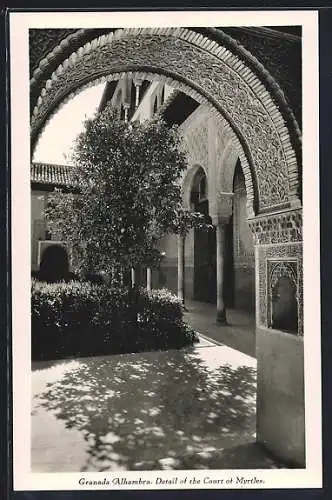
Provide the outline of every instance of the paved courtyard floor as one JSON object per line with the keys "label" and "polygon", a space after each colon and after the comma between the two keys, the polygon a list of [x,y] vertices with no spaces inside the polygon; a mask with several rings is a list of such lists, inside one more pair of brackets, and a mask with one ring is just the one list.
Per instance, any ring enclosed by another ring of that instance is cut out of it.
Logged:
{"label": "paved courtyard floor", "polygon": [[226,346],[220,346],[202,338],[200,343],[193,348],[178,350],[88,358],[53,362],[39,362],[33,364],[32,379],[32,447],[31,464],[33,472],[77,472],[82,471],[180,469],[272,468],[277,466],[255,442],[256,362],[254,358]]}
{"label": "paved courtyard floor", "polygon": [[255,357],[255,318],[254,313],[251,314],[243,310],[230,309],[226,311],[228,325],[219,325],[216,321],[216,305],[202,302],[188,301],[186,305],[185,320],[194,328],[199,332],[209,337],[219,343],[230,347],[250,356]]}

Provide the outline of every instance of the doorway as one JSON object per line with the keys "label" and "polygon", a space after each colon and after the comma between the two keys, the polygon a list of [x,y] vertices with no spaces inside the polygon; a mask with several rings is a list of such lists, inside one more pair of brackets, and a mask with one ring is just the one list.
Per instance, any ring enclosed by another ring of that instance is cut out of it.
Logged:
{"label": "doorway", "polygon": [[[194,300],[211,303],[216,303],[216,233],[214,228],[209,230],[201,228],[194,228]],[[207,224],[213,224],[209,213],[209,207],[206,175],[203,169],[199,168],[193,180],[191,195],[191,206],[193,210],[202,214]]]}
{"label": "doorway", "polygon": [[68,279],[69,275],[69,262],[67,250],[63,246],[59,244],[54,244],[46,247],[42,254],[40,265],[39,274],[40,281],[55,282]]}

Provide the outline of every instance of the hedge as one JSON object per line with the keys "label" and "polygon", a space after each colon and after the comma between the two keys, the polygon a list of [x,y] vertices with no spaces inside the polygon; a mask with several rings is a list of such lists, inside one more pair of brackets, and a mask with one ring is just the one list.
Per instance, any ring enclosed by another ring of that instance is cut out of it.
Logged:
{"label": "hedge", "polygon": [[36,360],[68,357],[110,354],[183,347],[194,343],[197,339],[195,332],[183,322],[183,311],[181,301],[167,290],[154,290],[150,292],[140,289],[131,294],[125,288],[102,285],[89,282],[76,281],[53,283],[49,283],[32,280],[31,301],[32,333],[31,337],[32,359]]}

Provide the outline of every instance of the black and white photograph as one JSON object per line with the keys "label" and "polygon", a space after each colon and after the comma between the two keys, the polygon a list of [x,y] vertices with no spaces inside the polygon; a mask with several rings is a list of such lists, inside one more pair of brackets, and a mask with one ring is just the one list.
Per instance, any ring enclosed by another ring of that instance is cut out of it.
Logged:
{"label": "black and white photograph", "polygon": [[235,489],[321,486],[320,330],[317,11],[197,12],[169,12],[56,12],[10,13],[11,75],[12,258],[14,439],[14,489]]}

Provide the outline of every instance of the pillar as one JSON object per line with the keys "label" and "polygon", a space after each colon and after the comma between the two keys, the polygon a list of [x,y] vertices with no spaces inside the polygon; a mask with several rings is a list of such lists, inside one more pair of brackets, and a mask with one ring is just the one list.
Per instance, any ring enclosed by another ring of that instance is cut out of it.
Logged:
{"label": "pillar", "polygon": [[[281,462],[303,468],[306,464],[305,419],[304,349],[303,336],[303,259],[302,236],[302,210],[286,210],[284,213],[258,215],[249,222],[255,238],[256,292],[256,345],[257,367],[257,441],[263,445]],[[272,297],[275,278],[288,277],[292,275],[297,286],[298,308],[298,332],[286,326],[283,330],[276,329],[271,321],[273,309]]]}
{"label": "pillar", "polygon": [[151,291],[152,287],[152,270],[149,266],[146,270],[146,283],[147,283],[146,287],[148,291]]}
{"label": "pillar", "polygon": [[136,283],[136,273],[134,268],[132,266],[131,271],[131,282],[132,288],[134,288]]}
{"label": "pillar", "polygon": [[183,235],[179,235],[178,238],[178,288],[178,297],[182,302],[184,304],[185,293],[184,290],[184,281],[185,283],[184,276],[185,254],[185,236]]}
{"label": "pillar", "polygon": [[221,325],[227,325],[226,313],[223,294],[224,282],[224,262],[225,258],[226,226],[229,222],[233,211],[233,199],[234,193],[230,192],[223,192],[221,191],[216,194],[215,207],[212,206],[213,215],[211,215],[213,224],[216,228],[216,254],[217,302],[217,323]]}
{"label": "pillar", "polygon": [[139,104],[140,93],[140,89],[142,82],[141,80],[135,80],[135,82],[134,83],[136,92],[135,97],[135,108],[137,108]]}
{"label": "pillar", "polygon": [[128,120],[128,113],[130,106],[130,104],[126,103],[124,103],[124,121],[127,122]]}
{"label": "pillar", "polygon": [[224,277],[224,267],[225,245],[225,223],[220,221],[216,225],[216,256],[217,278],[217,323],[222,324],[227,324],[225,307],[223,295]]}

